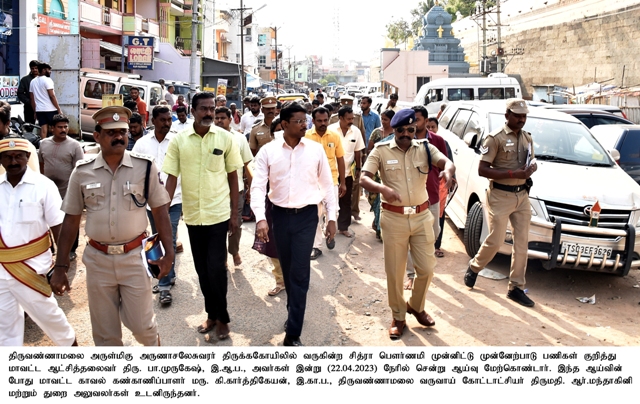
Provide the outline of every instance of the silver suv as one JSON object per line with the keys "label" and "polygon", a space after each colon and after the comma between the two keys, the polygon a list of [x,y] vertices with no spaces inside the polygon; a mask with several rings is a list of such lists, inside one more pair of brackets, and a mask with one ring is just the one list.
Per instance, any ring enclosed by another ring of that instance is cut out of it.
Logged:
{"label": "silver suv", "polygon": [[[532,215],[529,237],[528,257],[542,260],[544,268],[550,269],[558,267],[627,275],[631,268],[640,267],[640,240],[636,240],[636,232],[640,224],[640,186],[620,168],[580,121],[568,114],[540,108],[531,108],[524,129],[532,134],[538,167],[532,178],[534,183],[530,195]],[[478,175],[480,156],[479,148],[485,136],[505,125],[505,101],[470,101],[450,103],[441,118],[439,134],[449,142],[457,169],[456,175],[459,187],[445,211],[457,227],[464,230],[464,244],[469,257],[476,254],[487,234],[486,194],[489,187],[489,180]],[[597,200],[602,208],[597,227],[589,227],[590,210]],[[510,255],[512,248],[512,234],[510,224],[500,253]]]}

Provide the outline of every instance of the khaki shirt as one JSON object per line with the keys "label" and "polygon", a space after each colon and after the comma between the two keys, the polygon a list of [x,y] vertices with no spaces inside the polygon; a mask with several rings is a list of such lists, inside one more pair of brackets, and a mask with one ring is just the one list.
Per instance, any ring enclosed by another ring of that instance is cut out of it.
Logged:
{"label": "khaki shirt", "polygon": [[[425,141],[430,151],[432,165],[436,165],[444,156],[438,149],[424,140],[413,139],[410,148],[405,152],[396,145],[395,137],[391,140],[386,142],[378,142],[366,160],[363,170],[373,174],[379,171],[382,183],[400,194],[401,200],[389,204],[397,206],[415,206],[420,205],[429,199],[426,188],[426,182],[429,170],[428,157],[425,148]],[[381,193],[382,202],[389,203],[385,199]]]}
{"label": "khaki shirt", "polygon": [[249,146],[251,150],[256,150],[256,155],[260,148],[274,139],[270,131],[270,127],[266,124],[264,120],[261,120],[254,125],[251,130],[249,140]]}
{"label": "khaki shirt", "polygon": [[[480,151],[482,155],[480,160],[490,163],[492,168],[508,170],[518,170],[526,164],[530,146],[531,152],[531,159],[534,158],[533,142],[531,136],[528,132],[521,130],[521,135],[519,136],[505,124],[504,127],[488,135],[484,140]],[[527,180],[514,178],[497,180],[500,183],[506,185],[523,185]]]}
{"label": "khaki shirt", "polygon": [[[363,137],[364,140],[365,138],[365,129],[363,120],[361,114],[357,113],[354,112],[354,118],[353,125],[359,129]],[[339,117],[337,113],[331,116],[329,123],[330,125],[339,122]]]}
{"label": "khaki shirt", "polygon": [[[62,204],[62,210],[69,215],[80,215],[85,207],[87,211],[85,230],[88,237],[104,244],[121,244],[132,240],[144,232],[148,225],[144,192],[145,176],[148,162],[152,161],[150,157],[126,151],[116,171],[112,172],[100,153],[94,157],[79,161],[70,178],[67,193]],[[169,196],[159,179],[158,170],[153,162],[150,167],[147,204],[154,209],[170,202]],[[132,195],[141,203],[141,207],[137,206],[133,200]]]}

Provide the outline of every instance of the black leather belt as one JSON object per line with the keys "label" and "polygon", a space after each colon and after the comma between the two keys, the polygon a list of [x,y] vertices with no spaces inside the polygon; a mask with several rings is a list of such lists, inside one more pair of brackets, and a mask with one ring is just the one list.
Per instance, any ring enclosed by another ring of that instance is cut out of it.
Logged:
{"label": "black leather belt", "polygon": [[284,212],[288,214],[297,214],[317,206],[318,205],[309,205],[299,208],[286,208],[275,205],[273,205],[273,208]]}
{"label": "black leather belt", "polygon": [[493,188],[509,192],[513,192],[516,193],[521,191],[526,190],[526,184],[519,185],[515,186],[511,186],[498,183],[494,182],[493,184]]}

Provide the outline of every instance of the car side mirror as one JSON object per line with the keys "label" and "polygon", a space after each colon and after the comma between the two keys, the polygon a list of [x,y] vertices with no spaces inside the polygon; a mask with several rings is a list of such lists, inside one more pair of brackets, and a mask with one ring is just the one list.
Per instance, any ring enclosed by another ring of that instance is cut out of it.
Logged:
{"label": "car side mirror", "polygon": [[468,132],[468,133],[464,135],[463,139],[466,144],[471,148],[475,148],[475,147],[477,140],[477,133],[472,132]]}
{"label": "car side mirror", "polygon": [[619,164],[620,156],[620,152],[616,149],[610,149],[609,152],[611,156],[617,164],[618,162]]}

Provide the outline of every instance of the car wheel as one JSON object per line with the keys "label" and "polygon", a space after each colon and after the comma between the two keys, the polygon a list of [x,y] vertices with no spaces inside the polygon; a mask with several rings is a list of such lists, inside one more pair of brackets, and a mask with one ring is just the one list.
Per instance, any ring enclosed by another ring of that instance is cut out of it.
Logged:
{"label": "car wheel", "polygon": [[481,245],[481,237],[483,226],[483,210],[481,202],[475,202],[472,206],[468,213],[465,225],[463,240],[467,254],[471,257],[475,256],[479,250]]}

